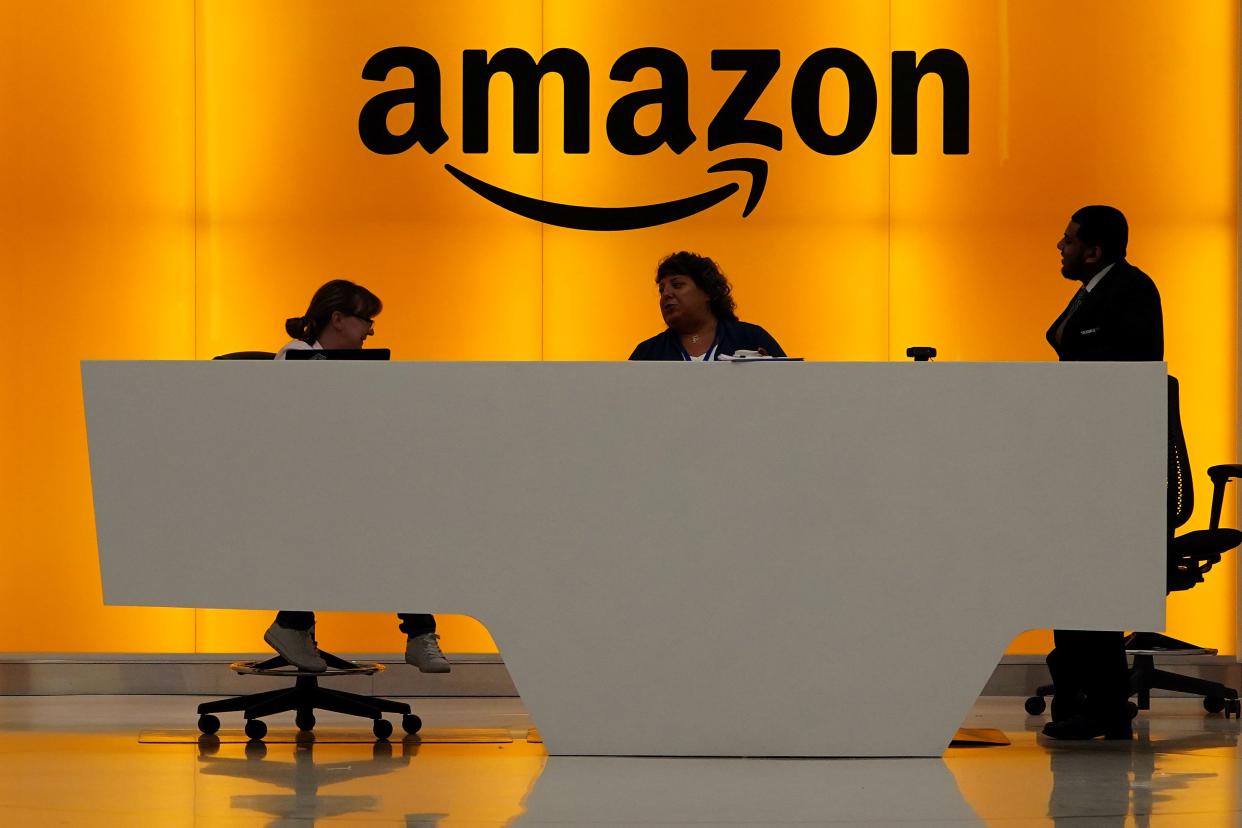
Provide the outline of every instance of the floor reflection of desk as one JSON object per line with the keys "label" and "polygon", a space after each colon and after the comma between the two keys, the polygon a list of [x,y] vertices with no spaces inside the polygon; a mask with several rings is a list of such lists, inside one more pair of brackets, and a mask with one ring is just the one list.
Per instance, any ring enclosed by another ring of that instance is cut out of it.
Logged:
{"label": "floor reflection of desk", "polygon": [[940,759],[875,759],[870,761],[605,757],[551,757],[524,804],[524,813],[513,825],[584,826],[598,823],[620,826],[657,825],[822,825],[827,824],[912,825],[975,825],[975,815],[960,794],[952,775]]}
{"label": "floor reflection of desk", "polygon": [[[351,363],[320,363],[84,363],[83,372],[103,583],[107,603],[167,606],[441,611],[475,615],[488,626],[551,754],[621,755],[939,756],[1012,637],[1028,628],[1161,629],[1164,608],[1165,374],[1161,364],[909,364]],[[317,400],[314,418],[296,415],[307,399]]]}

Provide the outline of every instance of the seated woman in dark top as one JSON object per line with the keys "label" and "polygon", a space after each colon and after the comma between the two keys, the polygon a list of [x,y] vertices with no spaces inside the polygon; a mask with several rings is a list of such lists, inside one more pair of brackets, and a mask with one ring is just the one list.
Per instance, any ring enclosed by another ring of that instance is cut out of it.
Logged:
{"label": "seated woman in dark top", "polygon": [[739,321],[728,280],[713,259],[682,251],[667,256],[658,265],[655,279],[659,292],[660,310],[667,330],[639,344],[630,356],[630,360],[676,361],[713,361],[745,350],[765,356],[784,357],[785,353],[773,337],[760,326]]}

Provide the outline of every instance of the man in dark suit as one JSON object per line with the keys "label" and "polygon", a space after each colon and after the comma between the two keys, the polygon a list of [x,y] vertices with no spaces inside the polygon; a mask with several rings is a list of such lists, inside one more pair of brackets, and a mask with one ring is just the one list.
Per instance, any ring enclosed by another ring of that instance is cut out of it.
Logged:
{"label": "man in dark suit", "polygon": [[[1129,229],[1123,213],[1109,206],[1087,206],[1074,213],[1059,244],[1062,275],[1083,285],[1047,331],[1046,337],[1061,361],[1163,361],[1163,319],[1159,293],[1151,278],[1125,260]],[[1056,739],[1131,739],[1132,733],[1128,706],[1129,688],[1127,663],[1122,632],[1070,631],[1054,630],[1054,648],[1047,660],[1055,688],[1052,721],[1043,727],[1043,734]]]}

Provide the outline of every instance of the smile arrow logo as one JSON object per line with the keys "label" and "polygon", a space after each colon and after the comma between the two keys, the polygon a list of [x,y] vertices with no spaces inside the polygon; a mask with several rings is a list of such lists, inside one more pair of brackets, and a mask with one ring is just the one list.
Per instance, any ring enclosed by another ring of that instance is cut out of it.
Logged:
{"label": "smile arrow logo", "polygon": [[[620,207],[598,207],[566,204],[540,200],[509,191],[474,177],[446,163],[445,169],[460,182],[479,196],[508,211],[535,221],[571,229],[594,231],[624,231],[656,226],[680,220],[708,209],[725,200],[741,189],[738,183],[729,183],[701,193],[676,200],[654,204]],[[768,169],[766,160],[751,158],[725,160],[708,168],[709,173],[737,171],[750,173],[751,185],[742,216],[747,218],[757,205],[764,191]]]}

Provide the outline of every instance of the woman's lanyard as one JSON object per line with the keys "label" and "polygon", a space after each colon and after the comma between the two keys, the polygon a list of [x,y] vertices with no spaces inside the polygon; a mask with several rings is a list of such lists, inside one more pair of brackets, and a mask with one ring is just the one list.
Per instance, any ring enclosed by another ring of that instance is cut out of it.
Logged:
{"label": "woman's lanyard", "polygon": [[682,343],[680,336],[677,336],[677,342],[683,361],[714,361],[716,357],[716,352],[718,348],[720,339],[720,326],[718,322],[712,345],[702,357],[697,358],[690,355]]}

